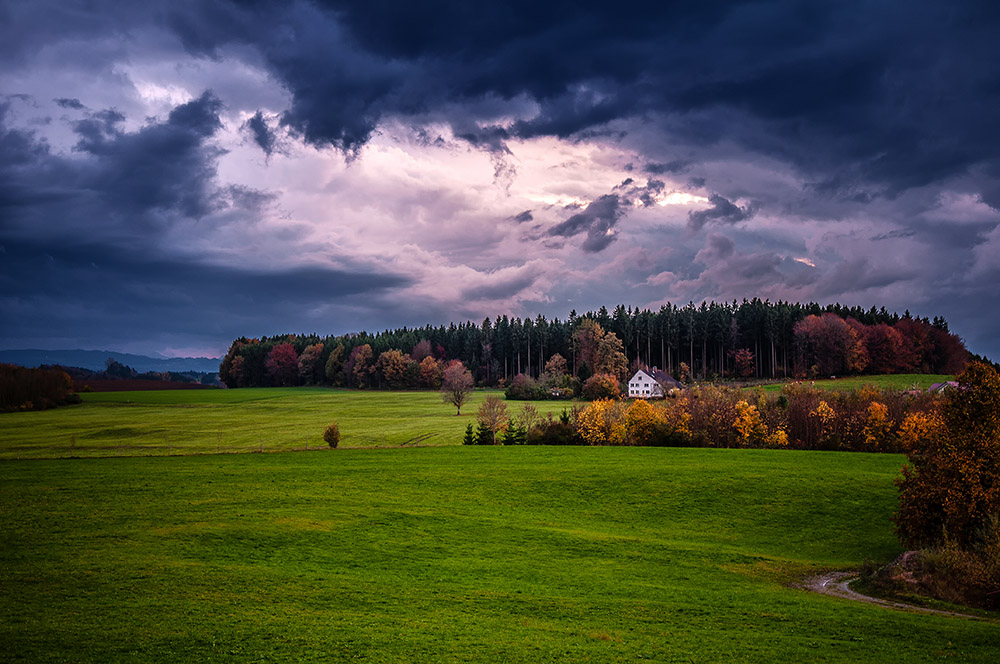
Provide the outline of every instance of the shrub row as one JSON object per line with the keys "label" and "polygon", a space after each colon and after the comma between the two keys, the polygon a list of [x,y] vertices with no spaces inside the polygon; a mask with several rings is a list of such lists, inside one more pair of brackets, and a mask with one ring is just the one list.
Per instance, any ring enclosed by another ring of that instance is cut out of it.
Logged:
{"label": "shrub row", "polygon": [[534,419],[528,426],[516,414],[511,420],[525,430],[524,442],[528,444],[564,444],[720,447],[755,447],[892,452],[901,451],[907,432],[940,409],[940,398],[930,394],[864,388],[849,392],[827,392],[805,384],[789,384],[778,394],[711,386],[691,388],[675,398],[656,402],[601,399],[563,411],[562,418]]}

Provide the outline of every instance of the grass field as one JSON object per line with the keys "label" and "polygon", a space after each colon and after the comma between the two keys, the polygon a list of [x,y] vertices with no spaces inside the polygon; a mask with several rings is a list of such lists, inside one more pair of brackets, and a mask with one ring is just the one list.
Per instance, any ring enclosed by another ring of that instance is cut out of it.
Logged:
{"label": "grass field", "polygon": [[[928,389],[932,384],[944,382],[955,379],[953,375],[917,374],[896,374],[894,375],[856,376],[833,379],[827,379],[811,381],[804,381],[822,389],[833,390],[848,390],[857,389],[867,385],[882,389],[906,390],[913,388],[924,390]],[[762,386],[765,391],[772,392],[779,392],[784,383],[776,383]]]}
{"label": "grass field", "polygon": [[[338,390],[319,388],[254,388],[234,390],[116,392],[83,394],[84,404],[47,411],[0,414],[0,458],[15,458],[158,455],[225,452],[282,451],[326,446],[322,439],[323,429],[336,419],[342,435],[341,447],[460,444],[467,424],[474,421],[474,413],[488,392],[476,391],[457,418],[454,406],[443,403],[439,392],[405,392]],[[537,402],[538,411],[559,414],[567,402]],[[521,405],[511,403],[512,412],[519,412]]]}
{"label": "grass field", "polygon": [[[435,391],[412,392],[366,391],[319,388],[252,388],[232,390],[117,392],[83,394],[84,404],[47,411],[0,414],[0,459],[194,454],[222,452],[283,451],[325,446],[321,433],[334,420],[339,422],[343,447],[442,445],[460,444],[467,423],[474,421],[475,410],[489,392],[475,391],[459,418]],[[904,389],[916,384],[923,388],[950,376],[898,375],[815,381],[823,389],[851,389],[866,384]],[[573,405],[566,402],[534,402],[540,412],[556,415]],[[511,412],[519,412],[522,402],[508,403]],[[763,386],[766,391],[780,391],[781,385]]]}
{"label": "grass field", "polygon": [[902,612],[809,593],[786,584],[816,570],[858,566],[866,556],[885,561],[899,552],[888,520],[895,503],[894,476],[903,458],[897,456],[814,452],[649,448],[442,447],[161,458],[0,461],[0,661],[96,662],[281,661],[452,662],[674,662],[863,662],[996,661],[1000,624]]}

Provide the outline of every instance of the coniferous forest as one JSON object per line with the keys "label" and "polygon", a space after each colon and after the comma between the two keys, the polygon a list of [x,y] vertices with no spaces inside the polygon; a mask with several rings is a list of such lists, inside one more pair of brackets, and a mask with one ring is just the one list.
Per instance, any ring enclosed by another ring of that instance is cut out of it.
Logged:
{"label": "coniferous forest", "polygon": [[961,338],[950,332],[944,318],[921,318],[874,308],[764,301],[757,299],[729,303],[665,304],[655,311],[623,306],[579,314],[573,311],[564,319],[495,317],[474,322],[337,335],[297,334],[234,340],[220,367],[220,378],[228,387],[318,385],[400,389],[438,386],[445,364],[458,360],[470,370],[479,386],[507,385],[518,374],[539,378],[554,355],[564,359],[567,373],[584,377],[592,375],[594,333],[612,340],[625,356],[629,371],[640,366],[656,367],[692,379],[754,379],[888,373],[956,373],[964,368],[969,355]]}

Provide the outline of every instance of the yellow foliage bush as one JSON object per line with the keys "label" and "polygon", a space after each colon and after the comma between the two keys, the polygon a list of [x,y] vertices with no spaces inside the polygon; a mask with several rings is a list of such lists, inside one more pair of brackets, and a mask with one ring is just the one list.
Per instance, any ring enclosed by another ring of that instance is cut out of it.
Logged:
{"label": "yellow foliage bush", "polygon": [[867,448],[873,450],[878,450],[883,449],[890,436],[892,426],[892,422],[889,417],[888,408],[883,404],[873,400],[868,407],[868,411],[867,418],[864,430],[864,441]]}
{"label": "yellow foliage bush", "polygon": [[666,419],[663,411],[653,406],[647,401],[640,399],[632,403],[625,416],[626,443],[630,445],[650,445],[654,440],[666,427]]}
{"label": "yellow foliage bush", "polygon": [[576,422],[577,430],[582,439],[589,445],[620,445],[625,441],[627,432],[625,424],[624,409],[623,403],[609,399],[601,399],[590,403],[577,415]]}
{"label": "yellow foliage bush", "polygon": [[736,403],[737,417],[733,424],[738,434],[740,445],[744,447],[761,444],[767,435],[767,429],[756,406],[750,404],[744,399]]}
{"label": "yellow foliage bush", "polygon": [[764,441],[766,447],[773,448],[784,448],[789,446],[789,438],[786,430],[782,428],[778,428],[767,435]]}
{"label": "yellow foliage bush", "polygon": [[917,449],[919,444],[923,441],[928,440],[939,435],[944,430],[944,423],[939,414],[932,412],[916,412],[907,416],[900,425],[899,440],[901,448],[907,452]]}

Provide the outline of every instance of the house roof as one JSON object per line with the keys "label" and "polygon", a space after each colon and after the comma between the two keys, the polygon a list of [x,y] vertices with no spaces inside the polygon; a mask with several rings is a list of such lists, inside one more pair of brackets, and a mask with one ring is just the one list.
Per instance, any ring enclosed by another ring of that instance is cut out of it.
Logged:
{"label": "house roof", "polygon": [[640,369],[636,373],[630,380],[635,380],[641,374],[657,382],[666,388],[683,389],[682,384],[665,372],[654,367],[648,371]]}
{"label": "house roof", "polygon": [[652,377],[665,387],[669,388],[682,389],[683,385],[667,373],[661,370],[654,368],[651,372]]}

